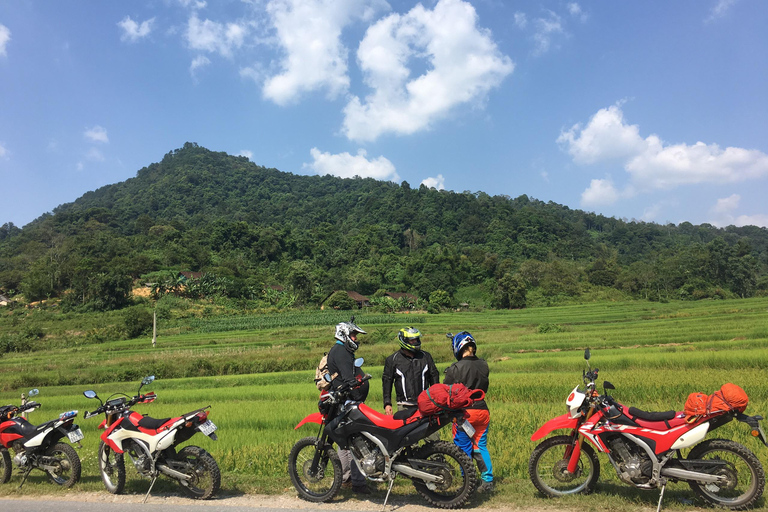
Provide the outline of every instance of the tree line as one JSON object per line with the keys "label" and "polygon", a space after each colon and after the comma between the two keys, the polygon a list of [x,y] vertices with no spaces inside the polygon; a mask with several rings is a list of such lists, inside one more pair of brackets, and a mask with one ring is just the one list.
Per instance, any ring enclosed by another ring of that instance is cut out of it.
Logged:
{"label": "tree line", "polygon": [[198,297],[219,297],[284,305],[317,305],[335,290],[354,290],[362,294],[381,296],[383,290],[412,293],[428,302],[430,296],[452,305],[460,301],[502,308],[585,300],[597,296],[656,300],[746,297],[768,293],[768,230],[754,226],[718,228],[707,224],[663,225],[612,218],[522,196],[515,198],[478,192],[454,192],[366,179],[295,175],[255,165],[245,158],[208,150],[188,142],[128,180],[92,191],[21,228],[8,223],[0,227],[0,290],[31,301],[60,296],[68,306],[99,310],[116,309],[129,305],[132,285],[176,278],[179,271],[204,272],[205,280],[195,284]]}

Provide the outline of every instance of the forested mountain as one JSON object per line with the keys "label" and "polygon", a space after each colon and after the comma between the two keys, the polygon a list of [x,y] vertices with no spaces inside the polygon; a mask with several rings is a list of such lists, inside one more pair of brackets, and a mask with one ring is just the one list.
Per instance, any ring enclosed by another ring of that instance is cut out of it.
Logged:
{"label": "forested mountain", "polygon": [[283,287],[299,304],[317,304],[333,290],[344,289],[372,295],[378,290],[410,292],[424,298],[441,289],[454,301],[469,295],[501,307],[521,306],[527,301],[555,302],[589,296],[597,290],[655,300],[743,296],[766,293],[768,269],[768,230],[751,226],[720,229],[709,225],[661,225],[610,218],[520,196],[516,198],[468,192],[458,193],[366,179],[295,175],[255,165],[244,158],[210,151],[191,142],[138,172],[137,177],[90,192],[19,229],[9,222],[0,228],[0,289],[12,294],[22,292],[27,300],[66,295],[72,303],[105,309],[123,306],[128,299],[118,291],[129,288],[131,280],[157,278],[157,271],[201,271],[209,278],[206,293],[259,301],[274,288]]}

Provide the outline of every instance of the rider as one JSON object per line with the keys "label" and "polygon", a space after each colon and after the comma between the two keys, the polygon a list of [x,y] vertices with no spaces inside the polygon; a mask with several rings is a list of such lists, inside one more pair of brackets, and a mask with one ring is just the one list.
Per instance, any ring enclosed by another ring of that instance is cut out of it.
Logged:
{"label": "rider", "polygon": [[[369,389],[368,381],[360,382],[363,376],[362,370],[354,365],[356,351],[359,346],[357,339],[358,334],[366,334],[366,332],[353,323],[354,319],[350,322],[344,322],[337,324],[335,331],[335,343],[327,355],[328,372],[332,376],[331,387],[335,390],[346,384],[352,388],[349,397],[351,401],[362,402],[366,399]],[[342,464],[344,482],[350,482],[353,491],[359,494],[370,494],[365,477],[361,472],[356,463],[352,463],[352,453],[348,450],[339,450],[338,454]]]}
{"label": "rider", "polygon": [[419,394],[433,384],[439,383],[439,373],[431,355],[421,348],[421,335],[418,329],[410,327],[401,329],[398,334],[400,349],[388,357],[385,362],[382,378],[384,410],[386,415],[393,415],[392,400],[392,387],[394,383],[398,409],[397,418],[408,418],[417,410],[418,405],[417,401]]}
{"label": "rider", "polygon": [[[480,471],[483,482],[478,488],[478,492],[491,492],[494,487],[491,457],[487,448],[487,437],[490,420],[490,413],[484,399],[475,402],[467,409],[470,424],[475,428],[475,434],[471,439],[464,431],[453,426],[454,443],[475,460]],[[480,389],[487,393],[489,385],[489,368],[486,361],[476,356],[477,346],[476,341],[469,332],[463,331],[452,337],[452,350],[457,361],[445,370],[444,384],[460,383],[471,389]]]}

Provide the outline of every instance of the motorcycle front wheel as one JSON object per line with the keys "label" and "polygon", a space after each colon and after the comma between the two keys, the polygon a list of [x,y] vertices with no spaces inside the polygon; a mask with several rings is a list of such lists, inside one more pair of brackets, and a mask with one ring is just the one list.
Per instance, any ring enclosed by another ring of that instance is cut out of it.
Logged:
{"label": "motorcycle front wheel", "polygon": [[100,442],[98,452],[99,468],[102,480],[109,493],[116,494],[121,494],[124,489],[126,481],[126,475],[124,461],[124,455],[116,452],[103,442]]}
{"label": "motorcycle front wheel", "polygon": [[[318,446],[319,440],[314,437],[306,437],[298,441],[290,451],[288,463],[288,471],[293,484],[301,498],[311,502],[327,502],[335,496],[341,487],[343,475],[342,464],[335,450],[329,446]],[[313,462],[318,451],[320,456],[317,466],[313,468]]]}
{"label": "motorcycle front wheel", "polygon": [[538,445],[534,450],[529,461],[529,475],[535,487],[543,494],[548,497],[559,497],[574,494],[588,494],[593,491],[599,478],[600,468],[598,459],[592,448],[587,443],[582,443],[579,461],[573,474],[567,470],[573,445],[572,436],[563,436],[550,437]]}
{"label": "motorcycle front wheel", "polygon": [[0,447],[0,484],[7,483],[10,479],[12,470],[10,454],[6,448]]}
{"label": "motorcycle front wheel", "polygon": [[721,439],[711,439],[703,442],[695,446],[688,455],[687,460],[702,460],[719,463],[716,467],[705,472],[725,477],[725,482],[704,484],[688,482],[694,492],[711,505],[737,510],[750,509],[762,495],[765,483],[765,475],[762,465],[756,456],[744,446],[734,441]]}
{"label": "motorcycle front wheel", "polygon": [[220,470],[215,460],[208,452],[201,448],[196,446],[186,446],[179,451],[176,455],[176,460],[182,462],[187,469],[183,472],[192,477],[186,484],[181,483],[182,490],[190,497],[196,499],[208,499],[214,496],[219,490],[221,481]]}
{"label": "motorcycle front wheel", "polygon": [[413,468],[442,477],[442,481],[434,483],[424,482],[416,477],[412,479],[414,487],[420,495],[432,505],[441,508],[451,509],[463,506],[470,498],[478,483],[478,478],[474,462],[466,453],[453,443],[442,441],[435,441],[426,444],[417,450],[414,457],[420,460],[425,460],[432,464],[421,467]]}
{"label": "motorcycle front wheel", "polygon": [[49,479],[54,483],[65,488],[69,488],[79,481],[81,474],[81,462],[76,452],[73,447],[65,443],[57,443],[47,450],[46,455],[48,459],[45,464],[53,468],[46,471],[49,475]]}

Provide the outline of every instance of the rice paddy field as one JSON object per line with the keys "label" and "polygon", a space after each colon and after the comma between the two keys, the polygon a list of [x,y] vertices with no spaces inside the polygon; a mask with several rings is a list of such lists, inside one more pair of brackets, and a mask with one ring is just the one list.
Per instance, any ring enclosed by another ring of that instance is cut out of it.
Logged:
{"label": "rice paddy field", "polygon": [[[493,415],[489,444],[498,485],[490,504],[547,507],[554,503],[538,496],[527,476],[527,462],[534,445],[529,436],[548,419],[565,412],[565,397],[581,382],[584,348],[592,349],[591,366],[600,368],[600,377],[616,385],[611,394],[624,404],[647,410],[681,410],[689,392],[712,393],[728,381],[744,388],[751,399],[746,414],[768,414],[768,298],[756,299],[658,304],[645,302],[604,303],[510,311],[375,315],[357,314],[356,323],[368,331],[357,354],[367,359],[364,368],[374,376],[367,404],[382,411],[380,379],[384,358],[397,348],[395,336],[398,329],[412,324],[423,333],[423,348],[431,352],[442,372],[453,360],[445,333],[469,329],[479,342],[479,355],[490,362],[492,383],[487,398]],[[46,350],[0,357],[0,403],[18,403],[20,393],[36,386],[43,407],[31,415],[30,421],[42,423],[69,409],[81,410],[79,423],[86,437],[79,452],[83,462],[83,481],[74,489],[101,490],[96,461],[100,419],[82,420],[82,413],[99,405],[81,394],[91,388],[104,398],[115,392],[135,393],[142,375],[155,374],[158,379],[146,389],[158,392],[157,402],[135,407],[138,412],[160,418],[173,416],[211,404],[211,418],[219,427],[217,443],[199,434],[191,442],[209,450],[222,468],[222,493],[280,493],[292,491],[286,468],[288,451],[299,438],[316,434],[316,426],[294,427],[304,416],[316,411],[317,393],[312,381],[317,360],[332,344],[333,325],[340,320],[339,313],[310,313],[268,317],[201,318],[161,331],[156,349],[145,339],[62,346]],[[601,458],[601,478],[596,495],[571,497],[557,501],[557,505],[577,510],[655,508],[658,492],[635,490],[619,482],[607,458]],[[732,438],[748,446],[768,469],[768,449],[750,436],[744,424],[733,422],[707,436]],[[665,496],[665,509],[694,510],[694,495],[685,484],[671,484]],[[41,476],[31,477],[21,493],[36,493],[56,491]],[[144,492],[148,486],[130,468],[128,492]],[[15,493],[20,477],[16,472],[10,484],[0,487],[0,496]],[[397,496],[416,495],[404,478],[393,492]]]}

